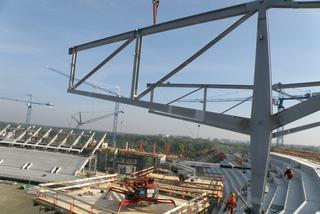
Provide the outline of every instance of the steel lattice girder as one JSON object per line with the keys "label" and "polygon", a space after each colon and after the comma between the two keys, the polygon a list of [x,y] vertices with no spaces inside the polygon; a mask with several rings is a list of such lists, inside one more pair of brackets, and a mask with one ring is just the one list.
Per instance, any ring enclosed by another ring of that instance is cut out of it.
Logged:
{"label": "steel lattice girder", "polygon": [[[69,48],[69,54],[72,54],[71,72],[68,92],[145,108],[149,109],[149,112],[165,116],[203,124],[249,135],[251,136],[252,187],[252,199],[253,213],[260,213],[264,196],[264,191],[271,139],[273,137],[314,127],[319,124],[317,123],[308,125],[277,133],[272,133],[273,130],[320,110],[320,96],[316,96],[276,114],[272,113],[271,98],[272,100],[272,90],[279,90],[285,88],[318,86],[320,82],[285,84],[278,84],[272,85],[271,72],[269,58],[270,58],[269,47],[267,10],[271,8],[296,8],[294,9],[320,8],[320,1],[300,1],[278,0],[260,0],[237,5],[163,23],[135,30],[76,46]],[[254,85],[208,84],[164,84],[165,81],[173,76],[203,53],[214,45],[234,29],[250,17],[258,11],[257,41]],[[137,96],[137,87],[139,79],[139,69],[142,38],[145,36],[162,32],[237,16],[242,16],[240,19],[211,41],[182,64],[155,83],[148,84],[146,89]],[[113,96],[109,95],[90,92],[76,89],[78,87],[129,44],[136,39],[131,91],[130,97]],[[206,111],[206,95],[209,88],[249,89],[253,91],[251,118],[240,117]],[[154,90],[158,87],[180,87],[204,89],[203,106],[203,110],[199,110],[171,105],[167,104],[157,103],[153,102]],[[125,42],[110,55],[93,69],[83,78],[75,84],[76,61],[78,52],[121,41]],[[140,99],[150,92],[150,102]]]}

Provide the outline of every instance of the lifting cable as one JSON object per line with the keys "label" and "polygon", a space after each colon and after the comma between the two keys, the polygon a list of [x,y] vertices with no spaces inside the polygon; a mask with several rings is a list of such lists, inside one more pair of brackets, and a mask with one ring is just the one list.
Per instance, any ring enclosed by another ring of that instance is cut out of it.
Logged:
{"label": "lifting cable", "polygon": [[157,19],[158,9],[160,1],[158,0],[152,0],[153,4],[153,23],[155,26]]}

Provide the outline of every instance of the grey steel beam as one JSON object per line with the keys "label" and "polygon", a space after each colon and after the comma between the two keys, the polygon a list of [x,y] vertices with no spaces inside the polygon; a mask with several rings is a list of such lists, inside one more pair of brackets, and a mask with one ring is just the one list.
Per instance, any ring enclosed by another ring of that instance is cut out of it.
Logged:
{"label": "grey steel beam", "polygon": [[253,96],[252,100],[251,119],[250,128],[251,126],[251,137],[250,135],[251,142],[250,146],[251,154],[251,162],[252,180],[251,185],[252,207],[252,212],[256,214],[262,213],[262,207],[264,196],[267,168],[269,160],[269,156],[271,141],[271,129],[270,118],[272,114],[272,87],[269,48],[267,14],[267,8],[268,1],[260,1],[260,7],[258,11],[258,25],[257,30],[256,53],[255,63],[254,82]]}
{"label": "grey steel beam", "polygon": [[[162,83],[164,84],[160,84],[156,87],[176,88],[204,88],[211,89],[209,88],[215,89],[246,89],[251,90],[253,89],[253,85],[247,85],[229,84],[199,84],[181,83]],[[147,86],[148,87],[155,84],[156,83],[148,83]]]}
{"label": "grey steel beam", "polygon": [[[211,98],[209,99],[207,98],[206,102],[240,102],[245,101],[243,102],[252,101],[252,96],[248,97],[234,98],[215,98],[217,99]],[[205,101],[202,99],[183,99],[185,100],[180,100],[177,102],[198,102],[202,103]]]}
{"label": "grey steel beam", "polygon": [[[94,68],[84,77],[77,82],[76,84],[71,86],[72,88],[76,88],[85,81],[91,76],[95,73],[104,65],[108,62],[122,50],[131,43],[132,39],[130,39],[125,42],[113,52],[106,58]],[[74,80],[74,76],[72,79]]]}
{"label": "grey steel beam", "polygon": [[[132,99],[136,96],[138,88],[139,73],[140,65],[141,46],[142,42],[142,36],[138,36],[136,39],[136,41],[134,57],[133,71],[132,78],[131,93],[131,97]],[[139,34],[139,31],[137,31],[137,34]]]}
{"label": "grey steel beam", "polygon": [[309,124],[301,126],[300,126],[285,130],[276,132],[272,135],[273,138],[276,137],[282,136],[295,133],[301,131],[308,129],[314,128],[320,126],[320,122],[317,122]]}
{"label": "grey steel beam", "polygon": [[203,101],[203,110],[205,113],[207,106],[207,88],[204,88]]}
{"label": "grey steel beam", "polygon": [[272,0],[272,2],[270,2],[269,8],[284,8],[301,9],[313,9],[320,8],[320,1],[295,1],[289,0],[291,1],[285,0]]}
{"label": "grey steel beam", "polygon": [[310,82],[294,83],[285,84],[277,83],[279,84],[274,84],[273,89],[281,89],[296,88],[311,87],[315,87],[320,86],[320,81],[313,81],[315,82]]}
{"label": "grey steel beam", "polygon": [[70,88],[74,85],[75,75],[76,66],[77,52],[73,53],[72,56],[70,70],[69,84],[69,88]]}
{"label": "grey steel beam", "polygon": [[[246,89],[250,90],[253,89],[253,85],[230,84],[202,84],[182,83],[163,83],[156,86],[158,87],[173,88],[198,88],[202,87],[202,88],[223,89]],[[285,84],[277,83],[272,85],[272,89],[278,92],[277,90],[280,89],[298,88],[309,87],[316,87],[320,86],[320,81],[316,81],[312,82],[292,83]],[[155,84],[156,83],[148,83],[147,86],[148,87]]]}
{"label": "grey steel beam", "polygon": [[315,96],[310,98],[306,101],[297,104],[273,115],[271,119],[272,123],[272,129],[276,129],[277,128],[288,124],[302,118],[320,110],[320,96]]}
{"label": "grey steel beam", "polygon": [[200,56],[226,36],[228,34],[253,15],[256,11],[257,10],[254,10],[247,13],[247,14],[243,16],[233,24],[220,34],[199,50],[189,58],[173,70],[159,80],[154,84],[149,87],[144,91],[137,96],[137,99],[140,99],[151,91],[155,89],[159,84],[161,84],[173,76],[189,64]]}
{"label": "grey steel beam", "polygon": [[[80,90],[68,89],[68,92],[71,93],[95,98],[117,102],[124,104],[131,105],[156,111],[178,116],[192,119],[197,122],[204,121],[212,126],[220,128],[245,134],[250,134],[249,123],[249,119],[247,118],[222,114],[211,112],[203,112],[202,110],[198,110],[189,108],[174,106],[158,103],[139,100],[133,100],[129,98],[123,97],[119,97],[102,94]],[[206,118],[203,116],[206,115]]]}
{"label": "grey steel beam", "polygon": [[[141,36],[149,35],[157,33],[176,29],[189,26],[208,22],[243,15],[255,9],[257,5],[256,1],[246,3],[221,9],[211,11],[191,16],[170,21],[162,23],[139,29]],[[134,39],[137,35],[135,34],[135,30],[101,39],[83,44],[72,47],[69,50],[69,54],[80,51],[104,45],[130,39]]]}
{"label": "grey steel beam", "polygon": [[[151,110],[149,110],[149,114],[150,113],[158,115],[172,118],[186,121],[203,125],[205,125],[218,128],[225,129],[215,123],[213,123],[209,120],[200,120],[192,118],[180,116],[172,114],[165,113]],[[228,129],[229,131],[233,131],[234,130]],[[206,114],[206,112],[203,113]],[[242,133],[245,134],[247,133]]]}

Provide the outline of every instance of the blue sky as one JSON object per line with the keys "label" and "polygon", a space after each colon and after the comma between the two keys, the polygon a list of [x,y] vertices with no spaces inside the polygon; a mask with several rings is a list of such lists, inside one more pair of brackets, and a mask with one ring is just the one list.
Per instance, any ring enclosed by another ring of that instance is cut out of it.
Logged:
{"label": "blue sky", "polygon": [[[51,102],[56,106],[51,109],[39,106],[33,106],[32,123],[69,126],[71,115],[79,111],[112,111],[113,103],[65,93],[67,89],[67,79],[47,70],[47,65],[65,72],[69,71],[70,56],[68,54],[68,47],[146,26],[152,24],[152,0],[36,0],[0,0],[0,88],[2,96],[21,97],[27,94],[32,94],[38,100]],[[311,81],[319,81],[319,62],[320,10],[269,10],[270,21],[271,53],[273,83],[281,82],[285,83]],[[226,83],[252,84],[253,77],[256,25],[256,16],[253,16],[209,51],[169,81],[174,82]],[[147,37],[143,39],[141,62],[141,81],[139,85],[141,91],[146,83],[153,82],[178,65],[238,18],[233,18]],[[196,137],[198,125],[148,114],[147,110],[121,105],[123,110],[121,131],[127,132],[153,134],[176,134]],[[160,0],[158,22],[166,21],[240,3],[246,1],[178,0]],[[131,79],[133,44],[89,80],[101,85],[120,85],[122,93],[127,96]],[[85,73],[115,48],[118,44],[79,54],[79,77]],[[21,122],[25,120],[26,108],[24,104],[1,101],[0,120]],[[317,134],[318,128],[285,137],[286,143],[319,145]],[[210,127],[200,126],[200,137],[241,139],[248,140],[245,136]],[[247,97],[251,93],[244,91],[220,91],[210,91],[209,98]],[[159,101],[169,101],[187,91],[168,91],[158,90]],[[112,130],[112,118],[87,126],[104,130]],[[319,121],[320,113],[316,113],[287,127],[292,127],[302,124]],[[250,116],[250,102],[229,113],[244,116]],[[209,105],[210,110],[221,112],[232,104],[213,103]],[[304,94],[309,88],[287,91],[293,94]],[[187,103],[183,106],[201,107],[199,105]],[[296,102],[287,102],[287,107]],[[312,88],[312,91],[319,91],[319,88]],[[200,93],[189,98],[199,97]],[[97,116],[92,114],[87,117]]]}

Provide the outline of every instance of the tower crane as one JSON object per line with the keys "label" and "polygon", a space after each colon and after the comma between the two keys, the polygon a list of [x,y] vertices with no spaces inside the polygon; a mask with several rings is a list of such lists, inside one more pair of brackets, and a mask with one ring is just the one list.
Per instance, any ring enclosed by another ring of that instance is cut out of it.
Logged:
{"label": "tower crane", "polygon": [[[287,97],[285,97],[285,95],[279,92],[279,94],[278,98],[273,100],[273,103],[276,107],[277,105],[277,111],[280,112],[284,110],[285,109],[284,105],[284,101],[287,100],[296,100],[300,101],[308,99],[313,96],[312,95],[311,91],[303,95],[295,95]],[[276,146],[283,146],[284,144],[284,137],[283,135],[276,137]],[[284,131],[284,126],[282,126],[277,129],[278,132],[283,131]]]}
{"label": "tower crane", "polygon": [[27,98],[26,100],[17,98],[5,97],[4,96],[0,97],[1,100],[4,100],[18,102],[25,103],[27,107],[27,112],[26,117],[25,128],[29,127],[31,120],[32,105],[40,105],[44,106],[53,107],[53,106],[54,105],[49,102],[37,102],[32,100],[32,95],[28,93]]}
{"label": "tower crane", "polygon": [[[77,123],[76,128],[78,128],[83,125],[96,122],[110,117],[115,115],[116,113],[116,112],[114,112],[107,114],[92,118],[91,119],[83,120],[83,116],[82,118],[83,113],[86,113],[84,112],[79,112],[75,114],[70,117]],[[120,113],[124,113],[124,111],[120,110],[121,111],[117,112],[119,114]],[[79,118],[76,118],[77,114]]]}
{"label": "tower crane", "polygon": [[[114,114],[113,126],[112,139],[112,143],[114,148],[116,147],[117,129],[118,122],[119,108],[120,107],[118,102],[115,102],[115,106],[113,116]],[[86,84],[88,86],[92,87],[92,88],[100,90],[118,97],[120,97],[120,87],[118,86],[111,86],[109,87],[116,88],[117,91],[115,92],[104,87],[99,86],[89,81],[86,81],[82,84]],[[48,70],[58,74],[67,78],[70,78],[70,75],[57,69],[53,68],[49,66],[46,66]],[[75,77],[74,79],[78,81],[80,80],[79,78]]]}

